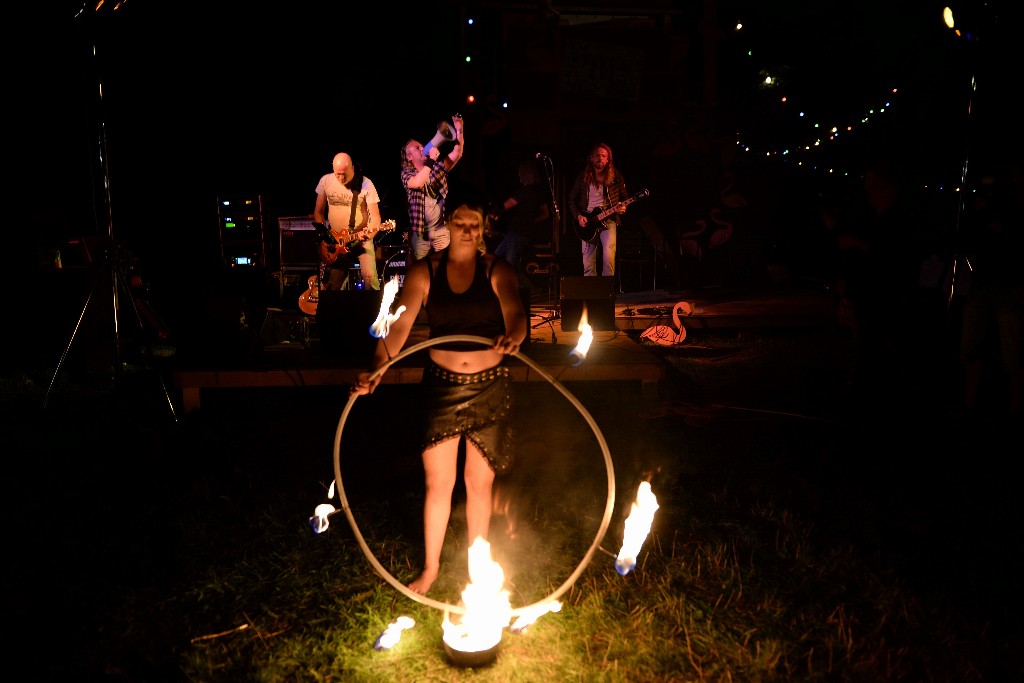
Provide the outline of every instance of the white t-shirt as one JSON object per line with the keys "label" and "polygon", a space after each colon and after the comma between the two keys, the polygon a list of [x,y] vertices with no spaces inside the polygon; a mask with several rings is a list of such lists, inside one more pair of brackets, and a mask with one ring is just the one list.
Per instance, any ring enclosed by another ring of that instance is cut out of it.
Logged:
{"label": "white t-shirt", "polygon": [[[316,194],[325,194],[328,206],[327,220],[331,228],[337,231],[349,228],[349,223],[353,197],[353,192],[342,183],[338,179],[332,172],[322,176],[316,188]],[[372,181],[364,176],[361,185],[355,223],[351,230],[359,230],[367,225],[369,219],[366,204],[379,203],[379,197],[376,189]]]}
{"label": "white t-shirt", "polygon": [[587,212],[592,213],[596,209],[602,207],[604,200],[603,186],[597,185],[591,183],[588,187],[588,197]]}

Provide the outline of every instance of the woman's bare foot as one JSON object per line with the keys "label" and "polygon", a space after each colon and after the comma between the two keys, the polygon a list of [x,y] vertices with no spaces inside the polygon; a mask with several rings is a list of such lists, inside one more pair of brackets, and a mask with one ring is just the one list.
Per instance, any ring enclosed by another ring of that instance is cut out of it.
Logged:
{"label": "woman's bare foot", "polygon": [[424,569],[422,573],[414,580],[406,585],[410,590],[418,594],[424,595],[428,592],[438,575],[438,569]]}

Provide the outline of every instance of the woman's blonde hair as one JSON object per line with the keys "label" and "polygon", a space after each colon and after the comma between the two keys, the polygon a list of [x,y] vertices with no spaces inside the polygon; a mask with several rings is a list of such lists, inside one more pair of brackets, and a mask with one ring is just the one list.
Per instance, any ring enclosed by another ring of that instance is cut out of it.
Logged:
{"label": "woman's blonde hair", "polygon": [[446,223],[451,231],[454,220],[474,217],[481,228],[476,241],[476,247],[479,253],[483,254],[487,254],[487,246],[485,237],[490,235],[491,229],[490,223],[486,211],[481,207],[468,203],[462,203],[452,210]]}

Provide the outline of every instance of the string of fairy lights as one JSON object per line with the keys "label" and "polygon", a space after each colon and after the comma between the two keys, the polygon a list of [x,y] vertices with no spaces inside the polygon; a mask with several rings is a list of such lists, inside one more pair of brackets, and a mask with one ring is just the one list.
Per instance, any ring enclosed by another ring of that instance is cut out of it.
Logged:
{"label": "string of fairy lights", "polygon": [[[771,135],[760,136],[765,140],[760,139],[753,131],[737,131],[736,145],[742,153],[768,160],[775,160],[788,167],[820,175],[849,177],[853,172],[848,168],[850,156],[841,154],[840,148],[850,149],[862,141],[866,141],[901,112],[901,90],[897,87],[880,88],[879,92],[870,97],[874,99],[859,112],[837,115],[827,112],[808,112],[808,108],[795,103],[790,95],[777,93],[786,87],[784,79],[772,74],[772,69],[759,69],[757,89],[769,95],[769,101],[774,101],[777,118],[771,128]],[[955,12],[949,5],[942,9],[942,21],[955,36],[966,43],[977,42],[977,32],[963,26],[974,23],[977,19],[969,17],[965,23],[962,15],[958,25],[957,14],[964,15],[961,8]],[[946,184],[934,183],[928,189],[941,192],[950,191],[958,193],[961,187],[959,182],[950,182]],[[737,22],[733,29],[738,33],[744,30],[743,23]],[[744,55],[747,59],[754,59],[753,51],[747,50]],[[976,87],[972,78],[971,88]],[[837,151],[830,155],[829,149]]]}
{"label": "string of fairy lights", "polygon": [[[845,112],[840,115],[825,111],[810,111],[814,107],[808,103],[798,102],[792,94],[781,92],[792,87],[780,74],[785,73],[784,67],[762,67],[755,70],[758,80],[754,85],[758,92],[765,95],[761,103],[767,103],[774,117],[770,125],[759,130],[737,131],[736,144],[742,153],[770,161],[774,160],[793,169],[831,176],[848,176],[852,173],[846,166],[848,162],[839,151],[869,137],[886,118],[890,119],[899,101],[900,90],[896,86],[882,89],[872,97],[873,101],[858,112]],[[744,32],[746,28],[743,23],[737,22],[733,29],[736,34]],[[742,55],[749,61],[754,59],[754,50],[746,49]]]}
{"label": "string of fairy lights", "polygon": [[[736,145],[745,153],[771,158],[775,157],[799,167],[806,167],[817,171],[821,162],[820,150],[828,145],[855,138],[892,111],[899,93],[898,88],[891,88],[878,102],[858,115],[852,115],[840,121],[823,123],[827,117],[815,117],[798,108],[792,115],[796,123],[803,123],[794,139],[788,143],[760,144],[744,141],[739,134]],[[826,166],[823,170],[828,173],[842,172],[831,166]],[[785,105],[789,103],[787,96],[780,96],[780,102]]]}
{"label": "string of fairy lights", "polygon": [[[753,87],[764,97],[761,102],[775,118],[763,117],[748,129],[737,131],[735,143],[742,154],[777,162],[789,168],[825,176],[848,177],[857,173],[851,155],[843,153],[863,142],[870,142],[887,129],[892,130],[900,117],[907,118],[910,104],[902,101],[904,94],[896,84],[880,87],[877,92],[867,94],[860,104],[828,105],[814,104],[816,93],[804,98],[784,91],[794,87],[784,76],[785,68],[755,68],[747,73],[757,74]],[[482,83],[482,77],[494,56],[487,53],[480,32],[483,28],[474,16],[465,16],[463,38],[463,79],[465,104],[469,107],[481,103],[474,89],[482,88],[497,95],[492,105],[506,111],[511,104],[498,93],[500,83]],[[977,35],[956,25],[952,10],[946,6],[941,18],[958,39],[973,41]],[[756,59],[753,50],[741,48],[748,64]],[[738,21],[732,28],[737,35],[747,29]],[[959,190],[956,182],[944,189],[936,185],[933,189]],[[848,110],[843,112],[827,111],[829,106]]]}

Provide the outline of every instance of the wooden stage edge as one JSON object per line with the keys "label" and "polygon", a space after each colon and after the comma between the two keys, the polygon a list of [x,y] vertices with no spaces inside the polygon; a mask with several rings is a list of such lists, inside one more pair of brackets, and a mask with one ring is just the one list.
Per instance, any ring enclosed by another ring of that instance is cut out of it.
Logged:
{"label": "wooden stage edge", "polygon": [[[201,408],[201,391],[219,388],[342,386],[351,385],[364,368],[352,367],[319,367],[248,370],[244,369],[226,370],[189,370],[176,372],[175,383],[181,392],[183,410],[187,413]],[[589,363],[585,360],[577,366],[567,355],[564,363],[539,362],[528,353],[523,353],[546,373],[560,382],[631,380],[640,382],[642,394],[645,398],[656,398],[658,384],[664,377],[665,369],[662,363],[647,353],[647,361]],[[422,379],[423,367],[396,365],[388,370],[381,380],[381,384],[406,384],[417,383]],[[513,381],[549,381],[542,373],[516,359],[510,359],[510,375]],[[591,351],[597,354],[598,350],[592,347]]]}
{"label": "wooden stage edge", "polygon": [[[634,340],[635,335],[653,325],[675,326],[677,320],[690,331],[726,328],[808,326],[826,324],[835,311],[828,292],[791,292],[729,297],[719,292],[705,297],[656,291],[619,295],[614,305],[614,330],[596,330],[587,356],[579,363],[572,353],[579,342],[580,331],[563,329],[557,305],[531,304],[530,340],[521,353],[544,372],[561,382],[608,381],[640,381],[643,399],[656,399],[659,383],[666,377],[666,364],[644,344]],[[352,384],[364,367],[326,354],[294,339],[264,349],[258,367],[240,368],[185,367],[174,372],[174,384],[181,391],[182,407],[186,413],[200,409],[203,390],[228,388],[343,386]],[[385,384],[418,383],[422,377],[424,356],[405,358],[388,369],[381,381]],[[515,357],[509,361],[513,381],[548,381],[544,375]],[[408,343],[413,344],[426,339],[426,325],[418,322]],[[689,304],[691,314],[675,319],[672,312],[682,300]]]}
{"label": "wooden stage edge", "polygon": [[[531,325],[543,325],[544,330],[532,329],[530,341],[521,352],[529,362],[513,357],[508,360],[512,380],[521,382],[548,381],[544,373],[560,382],[613,381],[639,381],[644,399],[657,398],[657,386],[667,373],[664,362],[621,331],[595,331],[586,357],[579,362],[573,352],[579,343],[580,331],[562,331],[558,320],[547,321],[541,312],[531,315]],[[203,391],[229,388],[344,386],[352,384],[366,367],[353,362],[350,354],[328,354],[318,348],[286,343],[263,351],[256,367],[238,368],[184,368],[174,372],[174,384],[180,390],[183,410],[187,413],[200,409]],[[391,366],[381,379],[381,384],[409,384],[421,382],[426,356],[425,352],[404,358]],[[426,340],[426,326],[417,324],[407,344],[412,345]]]}

